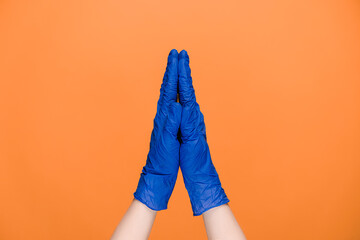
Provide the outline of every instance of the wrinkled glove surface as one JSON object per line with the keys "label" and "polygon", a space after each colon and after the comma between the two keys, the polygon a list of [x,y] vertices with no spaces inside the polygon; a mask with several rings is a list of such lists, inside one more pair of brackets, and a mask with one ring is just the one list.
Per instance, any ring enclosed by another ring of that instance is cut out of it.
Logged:
{"label": "wrinkled glove surface", "polygon": [[177,137],[181,118],[181,105],[176,102],[178,85],[178,52],[173,48],[168,57],[168,61],[160,92],[160,97],[157,106],[157,112],[154,121],[154,125],[151,137],[150,148],[147,158],[146,164],[143,168],[137,188],[133,197],[143,203],[151,209],[156,210],[162,210],[167,208],[167,205],[175,184],[179,167],[179,152],[180,144]]}
{"label": "wrinkled glove surface", "polygon": [[196,101],[194,89],[192,83],[191,71],[189,65],[189,57],[186,51],[184,50],[179,53],[178,71],[179,77],[179,99],[182,107],[182,111],[180,127],[181,136],[180,155],[180,166],[183,176],[185,185],[189,195],[194,215],[195,216],[199,215],[212,208],[225,204],[229,201],[221,185],[218,174],[212,162],[209,149],[206,138],[206,134],[204,118]]}

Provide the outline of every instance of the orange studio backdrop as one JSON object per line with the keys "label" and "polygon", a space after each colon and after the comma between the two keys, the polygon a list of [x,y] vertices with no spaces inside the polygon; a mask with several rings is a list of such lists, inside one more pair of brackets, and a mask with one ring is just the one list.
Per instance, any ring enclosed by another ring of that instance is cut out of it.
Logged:
{"label": "orange studio backdrop", "polygon": [[[355,0],[253,1],[226,0],[222,1],[185,1],[53,0],[1,0],[0,5],[0,240],[43,240],[108,239],[131,202],[148,151],[153,121],[168,52],[173,48],[189,51],[194,84],[198,101],[204,114],[210,151],[232,209],[249,240],[360,240],[360,2]],[[189,199],[180,174],[167,210],[158,214],[150,239],[207,239],[201,216],[193,218]]]}

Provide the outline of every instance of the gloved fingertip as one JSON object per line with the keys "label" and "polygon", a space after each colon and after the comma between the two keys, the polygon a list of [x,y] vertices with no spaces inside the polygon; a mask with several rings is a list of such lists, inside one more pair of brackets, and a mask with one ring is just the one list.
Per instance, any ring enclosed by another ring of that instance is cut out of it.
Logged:
{"label": "gloved fingertip", "polygon": [[189,80],[189,78],[191,78],[190,72],[191,72],[189,65],[189,57],[187,52],[185,51],[187,50],[183,50],[179,53],[178,60],[178,64],[179,80]]}
{"label": "gloved fingertip", "polygon": [[195,94],[194,89],[192,84],[191,71],[189,64],[189,58],[188,54],[186,50],[182,50],[179,54],[178,70],[179,80],[179,90],[180,102],[183,106],[186,105],[190,105],[196,102]]}
{"label": "gloved fingertip", "polygon": [[172,72],[176,71],[177,72],[178,55],[178,51],[176,49],[172,49],[169,54],[168,57],[168,64],[167,64],[170,69],[167,69]]}
{"label": "gloved fingertip", "polygon": [[172,101],[176,101],[178,84],[178,53],[176,49],[172,49],[169,54],[168,56],[166,69],[163,80],[163,84],[162,84],[160,92],[161,92],[160,99],[162,104],[163,103],[167,104]]}
{"label": "gloved fingertip", "polygon": [[179,58],[188,58],[188,54],[186,50],[183,49],[179,54]]}
{"label": "gloved fingertip", "polygon": [[178,56],[178,51],[176,49],[172,49],[169,54],[169,56]]}

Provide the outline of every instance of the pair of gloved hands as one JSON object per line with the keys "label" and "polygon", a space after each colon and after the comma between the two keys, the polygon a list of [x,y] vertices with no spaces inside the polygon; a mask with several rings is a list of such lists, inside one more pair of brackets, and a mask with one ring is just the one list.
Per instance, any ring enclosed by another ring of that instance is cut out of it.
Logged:
{"label": "pair of gloved hands", "polygon": [[[185,186],[188,192],[193,210],[194,216],[200,215],[210,209],[229,202],[229,201],[222,187],[216,170],[212,162],[206,137],[204,118],[196,101],[194,89],[192,84],[191,71],[189,65],[189,57],[185,49],[179,53],[174,49],[169,53],[167,66],[160,92],[160,97],[157,106],[157,112],[154,121],[154,126],[151,137],[150,146],[150,150],[148,154],[146,164],[142,171],[136,192],[134,194],[135,198],[153,210],[162,210],[166,208],[176,182],[179,166],[183,175]],[[176,101],[178,93],[180,103]]]}

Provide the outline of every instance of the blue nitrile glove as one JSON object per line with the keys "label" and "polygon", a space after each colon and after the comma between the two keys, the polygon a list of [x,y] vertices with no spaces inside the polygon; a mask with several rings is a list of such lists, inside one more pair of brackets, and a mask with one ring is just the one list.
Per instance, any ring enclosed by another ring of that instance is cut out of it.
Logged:
{"label": "blue nitrile glove", "polygon": [[134,198],[143,203],[151,209],[156,210],[161,210],[166,209],[176,181],[179,167],[179,152],[180,144],[177,138],[181,117],[181,107],[180,103],[176,102],[178,85],[178,52],[174,49],[169,53],[167,66],[160,92],[160,97],[157,106],[157,112],[154,121],[154,126],[151,137],[150,148],[147,158],[146,164],[143,168]]}
{"label": "blue nitrile glove", "polygon": [[206,133],[203,114],[201,112],[198,104],[196,101],[194,89],[192,84],[191,71],[189,65],[189,57],[186,51],[182,50],[179,54],[179,99],[182,106],[182,113],[180,127],[181,136],[180,157],[180,166],[183,176],[185,185],[189,195],[193,211],[194,216],[197,216],[212,208],[228,203],[229,201],[222,187],[216,170],[212,162],[209,149],[206,138]]}

